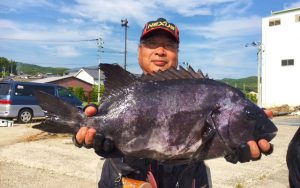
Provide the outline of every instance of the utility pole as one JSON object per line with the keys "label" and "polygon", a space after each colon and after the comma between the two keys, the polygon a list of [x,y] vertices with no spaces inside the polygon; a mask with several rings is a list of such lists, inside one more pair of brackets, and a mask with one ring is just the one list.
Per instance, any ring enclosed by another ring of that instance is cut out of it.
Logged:
{"label": "utility pole", "polygon": [[127,18],[123,19],[125,20],[121,19],[121,26],[124,27],[125,27],[125,43],[124,58],[124,69],[126,70],[127,63],[126,65],[127,57],[127,34],[128,22]]}
{"label": "utility pole", "polygon": [[2,78],[6,77],[5,76],[5,67],[3,65],[3,71]]}
{"label": "utility pole", "polygon": [[101,83],[100,85],[101,79],[101,72],[100,67],[101,59],[100,61],[101,55],[101,53],[105,51],[101,50],[103,49],[103,45],[104,43],[101,37],[100,36],[98,40],[97,38],[97,44],[99,55],[98,64],[99,62],[98,67],[98,95],[97,100],[99,104],[100,102],[100,91]]}
{"label": "utility pole", "polygon": [[257,49],[257,64],[258,68],[257,69],[257,105],[261,107],[262,105],[262,87],[261,82],[262,84],[261,71],[261,61],[262,47],[262,43],[258,41],[258,42],[247,43],[245,46],[246,47],[253,46],[251,47],[256,47]]}
{"label": "utility pole", "polygon": [[13,60],[10,60],[10,73],[12,76],[13,72],[13,64],[14,66]]}

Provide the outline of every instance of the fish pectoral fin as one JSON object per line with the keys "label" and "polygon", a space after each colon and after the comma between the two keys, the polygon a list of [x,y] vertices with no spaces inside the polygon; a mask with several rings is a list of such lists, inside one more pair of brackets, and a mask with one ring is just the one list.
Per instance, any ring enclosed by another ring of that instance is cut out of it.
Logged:
{"label": "fish pectoral fin", "polygon": [[202,135],[203,141],[204,142],[208,142],[205,140],[209,140],[217,133],[217,129],[211,115],[209,115],[206,120],[203,132],[203,137]]}
{"label": "fish pectoral fin", "polygon": [[211,116],[207,119],[203,128],[202,135],[202,142],[200,146],[194,153],[191,158],[191,161],[197,160],[200,153],[206,153],[201,151],[205,150],[205,148],[209,148],[210,141],[211,141],[213,137],[217,134],[217,130],[215,125],[213,121]]}

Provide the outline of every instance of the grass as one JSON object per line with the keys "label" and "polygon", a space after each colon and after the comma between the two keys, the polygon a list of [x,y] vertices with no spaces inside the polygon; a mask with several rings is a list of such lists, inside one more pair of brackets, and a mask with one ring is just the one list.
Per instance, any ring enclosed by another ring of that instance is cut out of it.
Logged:
{"label": "grass", "polygon": [[235,188],[243,188],[243,187],[242,183],[237,183],[235,186]]}

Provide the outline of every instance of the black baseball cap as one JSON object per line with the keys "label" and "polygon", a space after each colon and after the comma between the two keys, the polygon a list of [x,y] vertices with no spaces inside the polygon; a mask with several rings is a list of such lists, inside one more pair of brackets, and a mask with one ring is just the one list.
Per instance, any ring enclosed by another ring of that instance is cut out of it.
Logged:
{"label": "black baseball cap", "polygon": [[178,27],[174,24],[173,23],[169,23],[166,19],[162,18],[159,18],[155,21],[150,21],[146,23],[143,30],[141,35],[140,40],[142,40],[147,36],[154,31],[162,30],[167,32],[172,35],[178,44],[179,42],[179,31]]}

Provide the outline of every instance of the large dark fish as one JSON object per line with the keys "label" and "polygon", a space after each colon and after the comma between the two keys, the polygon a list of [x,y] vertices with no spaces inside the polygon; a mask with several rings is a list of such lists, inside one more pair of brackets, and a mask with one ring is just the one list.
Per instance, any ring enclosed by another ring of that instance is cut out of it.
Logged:
{"label": "large dark fish", "polygon": [[298,128],[298,129],[294,136],[289,144],[288,150],[287,153],[286,160],[289,172],[289,180],[290,188],[299,188],[300,186],[300,128]]}
{"label": "large dark fish", "polygon": [[52,96],[42,93],[37,93],[38,100],[43,110],[47,111],[48,116],[56,116],[56,121],[75,128],[86,125],[93,127],[100,133],[113,140],[115,145],[124,155],[128,156],[161,160],[180,160],[178,159],[200,160],[219,157],[228,154],[242,144],[250,140],[258,140],[263,138],[269,141],[276,135],[277,129],[260,108],[245,98],[244,94],[238,90],[226,84],[205,78],[202,73],[197,73],[190,68],[186,70],[180,67],[180,71],[174,68],[166,71],[140,77],[134,76],[117,65],[101,64],[100,69],[105,73],[105,93],[96,116],[87,118],[82,112]]}

